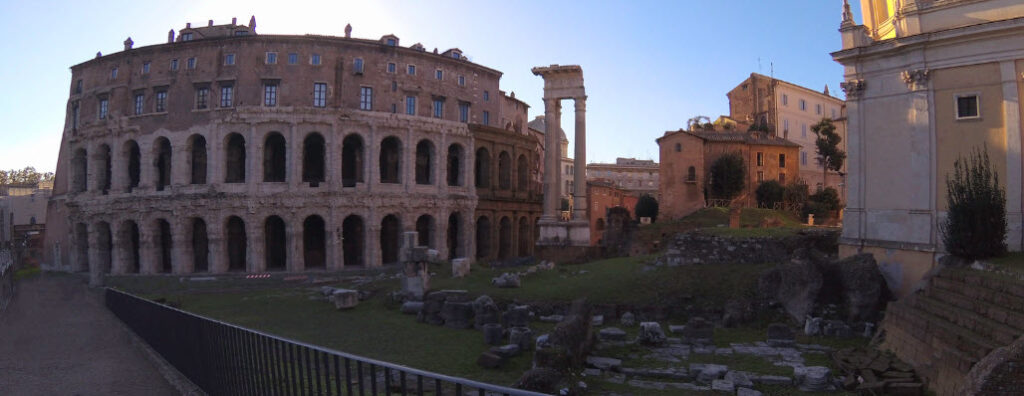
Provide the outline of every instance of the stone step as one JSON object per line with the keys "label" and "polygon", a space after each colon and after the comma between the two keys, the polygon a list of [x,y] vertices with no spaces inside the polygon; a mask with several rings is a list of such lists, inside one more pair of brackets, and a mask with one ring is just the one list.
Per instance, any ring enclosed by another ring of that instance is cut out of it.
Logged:
{"label": "stone step", "polygon": [[959,371],[965,373],[979,360],[960,351],[953,345],[939,338],[929,334],[927,319],[922,319],[922,315],[905,308],[894,308],[889,310],[882,324],[887,330],[885,343],[896,355],[914,366],[918,373],[928,377],[935,372],[935,366],[942,365],[955,368]]}
{"label": "stone step", "polygon": [[966,293],[960,293],[971,297],[980,298],[992,303],[1007,303],[1008,308],[1024,313],[1024,281],[1010,279],[1000,275],[989,272],[964,268],[948,268],[939,272],[932,280],[941,279],[965,285],[963,289],[974,291],[986,291],[990,293],[981,293],[977,296],[973,296]]}
{"label": "stone step", "polygon": [[936,291],[930,291],[916,296],[914,303],[917,307],[944,319],[965,330],[969,331],[981,339],[987,340],[998,346],[1010,344],[1021,335],[1020,331],[1010,326],[990,319],[979,313],[959,307],[937,297],[937,295],[948,294],[948,292]]}
{"label": "stone step", "polygon": [[1003,305],[990,302],[968,296],[951,290],[938,287],[930,287],[925,290],[925,294],[929,297],[943,302],[944,303],[982,316],[997,323],[1004,325],[1012,329],[1011,333],[1019,337],[1024,331],[1024,313],[1014,311]]}
{"label": "stone step", "polygon": [[932,278],[929,288],[934,288],[953,292],[973,300],[987,304],[1001,307],[1006,310],[1019,313],[1024,314],[1024,297],[1020,297],[1000,290],[1003,288],[1011,288],[1007,286],[996,289],[992,289],[985,287],[985,282],[979,281],[969,283],[964,280],[964,275],[956,273],[950,274],[946,274],[947,271],[942,271],[939,276]]}
{"label": "stone step", "polygon": [[905,319],[901,323],[905,325],[915,326],[910,333],[920,338],[924,341],[938,348],[953,350],[977,361],[987,355],[989,351],[999,346],[988,340],[980,337],[967,329],[961,328],[955,324],[923,308],[915,301],[919,296],[908,296],[902,303],[890,304],[890,310],[895,310],[897,314]]}

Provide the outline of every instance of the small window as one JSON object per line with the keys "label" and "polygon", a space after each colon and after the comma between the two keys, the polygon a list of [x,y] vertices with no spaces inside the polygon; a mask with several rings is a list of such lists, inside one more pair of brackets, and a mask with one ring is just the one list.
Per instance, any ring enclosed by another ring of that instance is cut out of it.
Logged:
{"label": "small window", "polygon": [[435,78],[438,80],[443,80],[443,71],[439,69],[438,68],[435,72]]}
{"label": "small window", "polygon": [[461,59],[461,53],[457,51],[453,51],[451,55],[453,59]]}
{"label": "small window", "polygon": [[757,152],[756,155],[756,162],[757,166],[764,166],[764,156],[762,152]]}
{"label": "small window", "polygon": [[196,109],[207,109],[209,105],[209,87],[200,87],[202,88],[197,88],[196,93]]}
{"label": "small window", "polygon": [[195,69],[196,67],[196,58],[192,57],[187,59],[187,68],[190,69]]}
{"label": "small window", "polygon": [[364,70],[364,63],[362,58],[355,58],[354,61],[354,72],[357,74],[362,74]]}
{"label": "small window", "polygon": [[397,92],[397,90],[398,86],[397,81],[392,81],[391,87],[391,91],[393,92]]}
{"label": "small window", "polygon": [[759,183],[764,181],[764,172],[762,171],[757,171],[757,182],[759,182]]}
{"label": "small window", "polygon": [[172,59],[170,63],[170,70],[174,71],[178,70],[178,59]]}
{"label": "small window", "polygon": [[391,106],[391,113],[396,114],[398,110],[397,104],[396,103],[392,103]]}
{"label": "small window", "polygon": [[83,80],[80,79],[76,81],[75,88],[75,93],[78,94],[82,93],[83,87]]}
{"label": "small window", "polygon": [[407,96],[406,99],[406,114],[411,115],[416,115],[416,97],[414,96]]}
{"label": "small window", "polygon": [[785,154],[780,153],[779,156],[779,167],[781,168],[785,168],[786,166],[786,158]]}
{"label": "small window", "polygon": [[801,165],[807,165],[807,161],[808,155],[807,157],[807,152],[803,151],[800,153],[801,157],[800,159]]}
{"label": "small window", "polygon": [[788,119],[784,119],[784,134],[787,134],[788,137],[789,124],[789,120]]}
{"label": "small window", "polygon": [[691,166],[688,168],[686,181],[693,182],[697,181],[696,180],[696,171],[694,166]]}
{"label": "small window", "polygon": [[416,66],[414,65],[408,65],[407,68],[407,74],[410,75],[416,75]]}
{"label": "small window", "polygon": [[143,65],[142,70],[142,74],[148,74],[150,71],[150,62],[144,62]]}
{"label": "small window", "polygon": [[386,44],[393,47],[397,45],[396,39],[390,38],[386,40]]}
{"label": "small window", "polygon": [[154,107],[155,112],[165,112],[166,110],[167,95],[167,91],[157,91],[155,94],[155,109]]}
{"label": "small window", "polygon": [[799,109],[803,111],[806,111],[806,101],[802,99],[799,102]]}
{"label": "small window", "polygon": [[460,75],[459,77],[458,75],[458,85],[461,86],[465,86],[465,77]]}
{"label": "small window", "polygon": [[277,62],[277,53],[273,52],[267,52],[266,55],[266,64],[276,64]]}
{"label": "small window", "polygon": [[459,121],[465,123],[469,121],[469,107],[470,109],[469,103],[463,102],[459,102]]}
{"label": "small window", "polygon": [[314,83],[314,93],[313,106],[316,107],[321,107],[321,108],[326,106],[326,95],[327,83]]}
{"label": "small window", "polygon": [[821,104],[816,104],[815,109],[816,109],[816,113],[817,115],[821,115],[823,111],[822,106]]}
{"label": "small window", "polygon": [[119,68],[115,67],[111,69],[111,72],[110,77],[112,80],[117,78],[118,70],[118,69]]}
{"label": "small window", "polygon": [[971,119],[980,117],[980,112],[978,96],[977,94],[960,94],[955,96],[956,115],[956,119]]}
{"label": "small window", "polygon": [[483,100],[485,101],[489,101],[489,91],[485,90],[484,92],[483,90]]}
{"label": "small window", "polygon": [[288,64],[290,65],[294,65],[298,63],[298,54],[296,53],[289,53],[288,56]]}
{"label": "small window", "polygon": [[99,105],[98,119],[103,119],[107,118],[108,112],[108,106],[109,104],[108,99],[105,98],[100,100]]}
{"label": "small window", "polygon": [[373,91],[371,87],[360,87],[360,110],[372,110]]}
{"label": "small window", "polygon": [[675,152],[681,152],[682,147],[681,144],[682,143],[676,143],[675,146]]}
{"label": "small window", "polygon": [[482,121],[483,125],[489,125],[490,123],[489,116],[489,112],[487,111],[483,111],[482,114]]}
{"label": "small window", "polygon": [[444,101],[440,99],[435,99],[433,102],[433,114],[434,118],[442,118],[443,116],[443,109]]}
{"label": "small window", "polygon": [[314,65],[320,65],[321,63],[321,57],[319,54],[315,54],[315,53],[311,55],[311,64]]}
{"label": "small window", "polygon": [[141,115],[143,112],[144,98],[144,94],[140,93],[135,95],[134,100],[134,115]]}
{"label": "small window", "polygon": [[248,35],[248,31],[244,30],[239,30],[234,32],[234,36],[246,36]]}
{"label": "small window", "polygon": [[783,106],[788,106],[788,96],[787,94],[783,94],[782,97],[782,102]]}
{"label": "small window", "polygon": [[390,73],[396,73],[397,71],[397,65],[394,63],[388,63],[387,66],[387,72]]}
{"label": "small window", "polygon": [[801,138],[807,138],[807,125],[805,124],[801,124]]}
{"label": "small window", "polygon": [[228,108],[233,106],[233,86],[229,85],[221,86],[220,107],[224,108]]}
{"label": "small window", "polygon": [[235,63],[235,55],[233,54],[226,54],[224,60],[224,64],[227,65],[234,65]]}
{"label": "small window", "polygon": [[193,40],[193,33],[189,32],[190,33],[183,33],[181,36],[182,41],[189,41]]}
{"label": "small window", "polygon": [[264,106],[277,106],[277,88],[278,88],[276,84],[264,84]]}

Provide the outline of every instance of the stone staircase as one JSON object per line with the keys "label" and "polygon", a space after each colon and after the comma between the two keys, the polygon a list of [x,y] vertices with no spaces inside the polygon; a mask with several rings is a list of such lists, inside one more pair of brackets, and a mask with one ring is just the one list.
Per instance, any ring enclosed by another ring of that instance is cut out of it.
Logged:
{"label": "stone staircase", "polygon": [[886,336],[881,348],[893,352],[902,360],[911,364],[929,384],[929,388],[939,395],[957,395],[972,368],[996,348],[1010,345],[1024,334],[1024,282],[989,272],[960,268],[944,268],[930,279],[926,288],[889,305],[882,326]]}

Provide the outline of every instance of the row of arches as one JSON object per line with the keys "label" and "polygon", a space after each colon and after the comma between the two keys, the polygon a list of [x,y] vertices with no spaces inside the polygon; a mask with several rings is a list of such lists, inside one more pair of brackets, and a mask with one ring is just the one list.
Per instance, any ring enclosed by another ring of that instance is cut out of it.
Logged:
{"label": "row of arches", "polygon": [[[476,160],[474,168],[475,182],[475,187],[480,188],[488,188],[492,187],[491,174],[491,154],[487,148],[483,147],[477,149],[476,154]],[[500,190],[509,190],[513,189],[513,180],[512,175],[513,170],[512,157],[507,151],[501,150],[497,158],[498,182],[496,187]],[[528,191],[530,176],[529,172],[530,166],[526,154],[521,154],[516,158],[515,171],[516,176],[514,189],[521,191]]]}

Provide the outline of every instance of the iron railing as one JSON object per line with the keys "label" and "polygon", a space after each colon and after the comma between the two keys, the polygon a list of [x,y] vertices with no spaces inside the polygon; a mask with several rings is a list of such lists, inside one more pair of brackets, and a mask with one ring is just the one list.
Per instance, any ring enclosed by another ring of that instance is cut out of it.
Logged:
{"label": "iron railing", "polygon": [[13,263],[13,256],[11,250],[4,248],[0,248],[0,312],[4,312],[13,299],[15,290],[14,281],[14,277],[15,269]]}
{"label": "iron railing", "polygon": [[434,373],[336,351],[244,328],[190,313],[119,291],[107,288],[105,305],[168,362],[197,386],[211,395],[385,395],[504,395],[529,396],[542,394]]}

